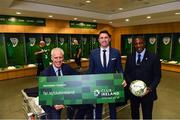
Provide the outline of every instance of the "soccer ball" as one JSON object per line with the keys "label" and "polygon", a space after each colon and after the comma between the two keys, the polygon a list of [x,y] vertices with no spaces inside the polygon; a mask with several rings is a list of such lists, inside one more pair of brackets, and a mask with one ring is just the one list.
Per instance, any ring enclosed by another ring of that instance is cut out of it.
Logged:
{"label": "soccer ball", "polygon": [[140,97],[144,95],[147,88],[146,84],[141,80],[136,80],[132,81],[129,88],[132,94],[136,96]]}

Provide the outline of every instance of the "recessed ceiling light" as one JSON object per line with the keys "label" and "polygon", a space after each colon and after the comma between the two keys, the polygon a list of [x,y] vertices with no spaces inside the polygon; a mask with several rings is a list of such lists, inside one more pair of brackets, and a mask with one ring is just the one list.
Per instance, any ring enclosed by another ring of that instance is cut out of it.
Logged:
{"label": "recessed ceiling light", "polygon": [[93,20],[93,22],[96,22],[98,20]]}
{"label": "recessed ceiling light", "polygon": [[174,14],[176,15],[180,15],[180,13],[178,12],[176,13]]}
{"label": "recessed ceiling light", "polygon": [[77,20],[79,18],[74,18],[74,20]]}
{"label": "recessed ceiling light", "polygon": [[108,22],[111,24],[112,24],[112,21]]}
{"label": "recessed ceiling light", "polygon": [[118,10],[123,10],[123,8],[118,8]]}
{"label": "recessed ceiling light", "polygon": [[124,20],[127,22],[131,21],[127,18],[127,19]]}
{"label": "recessed ceiling light", "polygon": [[54,16],[52,15],[47,16],[51,18]]}
{"label": "recessed ceiling light", "polygon": [[18,15],[22,13],[20,12],[16,12],[17,15],[18,13]]}
{"label": "recessed ceiling light", "polygon": [[150,16],[145,17],[148,19],[149,19],[152,17]]}
{"label": "recessed ceiling light", "polygon": [[91,1],[90,0],[86,0],[86,3],[91,3]]}

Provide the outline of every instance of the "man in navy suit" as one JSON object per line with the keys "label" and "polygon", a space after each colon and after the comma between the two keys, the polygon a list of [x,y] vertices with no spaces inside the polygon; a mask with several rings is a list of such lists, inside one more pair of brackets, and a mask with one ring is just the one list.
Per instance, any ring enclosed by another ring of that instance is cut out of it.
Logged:
{"label": "man in navy suit", "polygon": [[[90,57],[89,68],[89,73],[92,74],[110,73],[114,73],[118,72],[123,73],[123,69],[121,63],[121,56],[118,50],[109,46],[109,42],[111,41],[111,35],[105,30],[106,31],[101,31],[99,34],[99,38],[100,48],[95,48],[97,49],[92,50]],[[103,104],[96,104],[95,113],[96,120],[97,119],[102,119],[102,112]],[[111,119],[116,119],[116,105],[114,103],[110,103],[112,104],[109,104],[110,118]],[[125,87],[126,82],[124,80],[123,84]]]}
{"label": "man in navy suit", "polygon": [[130,85],[132,81],[137,80],[141,80],[146,83],[147,88],[144,96],[140,97],[135,96],[131,93],[129,93],[131,106],[131,113],[132,119],[140,119],[139,112],[139,108],[141,103],[143,118],[144,119],[152,119],[153,101],[157,99],[156,87],[157,87],[160,81],[161,77],[161,65],[160,60],[158,56],[149,52],[145,49],[145,43],[144,38],[140,37],[138,37],[134,39],[134,46],[136,51],[127,57],[125,69],[125,79],[127,83],[127,87],[128,86]]}
{"label": "man in navy suit", "polygon": [[[71,75],[75,75],[76,73],[68,64],[64,64],[63,62],[64,58],[64,51],[60,48],[54,48],[53,50],[52,48],[51,55],[52,65],[50,66],[41,73],[41,76],[56,76]],[[47,114],[47,119],[60,119],[60,114],[62,109],[65,108],[64,105],[55,105],[53,106],[42,106],[43,110],[44,109]],[[74,112],[72,111],[67,111],[70,112]],[[71,117],[73,116],[68,116]]]}

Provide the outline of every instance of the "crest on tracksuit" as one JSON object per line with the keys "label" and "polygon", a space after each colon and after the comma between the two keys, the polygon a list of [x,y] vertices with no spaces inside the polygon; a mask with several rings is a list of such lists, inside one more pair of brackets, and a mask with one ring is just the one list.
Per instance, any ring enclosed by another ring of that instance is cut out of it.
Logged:
{"label": "crest on tracksuit", "polygon": [[13,47],[16,47],[18,45],[18,41],[20,41],[16,38],[10,38],[11,44],[12,42]]}
{"label": "crest on tracksuit", "polygon": [[149,39],[149,43],[153,45],[156,41],[156,38],[154,37],[150,37]]}
{"label": "crest on tracksuit", "polygon": [[59,41],[62,46],[64,43],[64,38],[59,38]]}
{"label": "crest on tracksuit", "polygon": [[163,38],[163,42],[166,46],[167,45],[170,43],[170,37],[165,37]]}
{"label": "crest on tracksuit", "polygon": [[128,38],[128,44],[131,44],[132,42],[132,38]]}
{"label": "crest on tracksuit", "polygon": [[36,42],[36,38],[29,38],[30,46],[34,46]]}
{"label": "crest on tracksuit", "polygon": [[49,46],[51,43],[51,38],[47,37],[46,39],[45,37],[46,46]]}

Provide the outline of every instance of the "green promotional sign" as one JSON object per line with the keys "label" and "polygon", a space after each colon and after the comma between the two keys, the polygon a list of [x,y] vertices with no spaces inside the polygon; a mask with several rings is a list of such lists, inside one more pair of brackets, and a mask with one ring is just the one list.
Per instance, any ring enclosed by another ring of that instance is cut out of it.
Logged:
{"label": "green promotional sign", "polygon": [[74,21],[69,21],[70,28],[83,28],[92,29],[96,29],[97,27],[97,23],[88,22]]}
{"label": "green promotional sign", "polygon": [[82,104],[111,103],[120,102],[124,102],[124,89],[122,85],[123,79],[123,78],[122,74],[118,73],[119,74],[99,74],[83,75],[63,76],[55,77],[57,76],[51,77],[38,77],[39,85],[39,104],[42,105],[51,105],[60,104],[69,105]]}
{"label": "green promotional sign", "polygon": [[13,16],[4,15],[0,15],[0,24],[15,25],[28,25],[41,26],[45,26],[45,19],[43,18],[39,18],[27,17]]}

